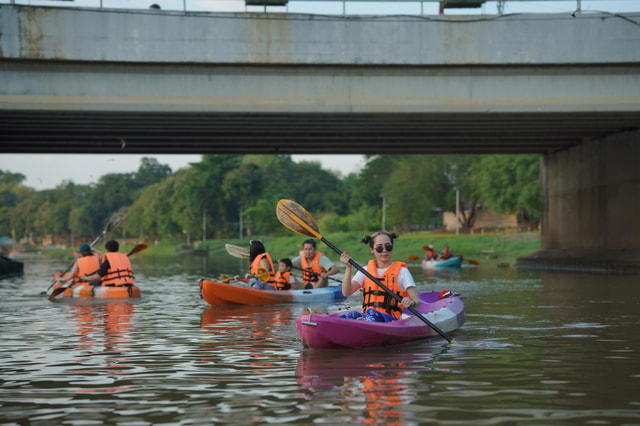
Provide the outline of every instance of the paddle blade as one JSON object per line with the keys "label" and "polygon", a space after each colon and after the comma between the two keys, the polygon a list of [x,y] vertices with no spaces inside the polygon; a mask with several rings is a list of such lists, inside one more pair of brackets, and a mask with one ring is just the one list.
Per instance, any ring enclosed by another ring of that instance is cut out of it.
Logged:
{"label": "paddle blade", "polygon": [[479,261],[475,260],[468,260],[467,262],[473,265],[480,265]]}
{"label": "paddle blade", "polygon": [[146,243],[138,243],[128,254],[127,252],[127,256],[130,256],[134,254],[138,253],[147,249],[148,247]]}
{"label": "paddle blade", "polygon": [[409,257],[408,255],[408,260],[413,261],[415,261],[419,259],[420,258],[416,255],[410,255]]}
{"label": "paddle blade", "polygon": [[238,258],[248,258],[250,257],[250,253],[248,249],[234,245],[230,244],[225,244],[225,248],[228,253],[232,256]]}
{"label": "paddle blade", "polygon": [[111,217],[105,228],[104,234],[105,233],[107,233],[114,229],[118,226],[123,222],[124,222],[126,215],[123,213],[116,213],[111,216]]}
{"label": "paddle blade", "polygon": [[257,275],[257,277],[262,283],[266,283],[269,281],[270,277],[269,273],[266,269],[262,268],[259,268],[256,275]]}
{"label": "paddle blade", "polygon": [[317,225],[310,213],[306,211],[303,207],[293,201],[285,199],[280,199],[277,204],[276,214],[278,219],[284,226],[292,231],[305,236],[321,239],[322,238]]}

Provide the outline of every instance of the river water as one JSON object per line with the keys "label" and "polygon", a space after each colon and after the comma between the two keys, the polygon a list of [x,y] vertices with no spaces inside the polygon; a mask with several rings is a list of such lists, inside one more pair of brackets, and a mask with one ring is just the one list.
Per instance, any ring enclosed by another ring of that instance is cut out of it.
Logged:
{"label": "river water", "polygon": [[[342,424],[355,423],[390,425],[607,425],[640,424],[640,276],[523,270],[482,262],[481,266],[425,275],[417,264],[411,268],[420,290],[450,289],[465,296],[467,323],[452,335],[458,343],[450,344],[440,338],[395,347],[361,350],[304,350],[298,338],[292,321],[306,306],[293,305],[267,306],[210,307],[199,297],[198,280],[243,271],[249,266],[237,259],[197,258],[156,258],[142,254],[133,261],[143,298],[129,301],[49,301],[39,293],[47,287],[54,272],[68,266],[60,259],[25,260],[25,276],[0,281],[0,424],[130,425],[263,424]],[[352,296],[338,307],[360,304],[359,296]],[[315,310],[336,308],[316,305]]]}

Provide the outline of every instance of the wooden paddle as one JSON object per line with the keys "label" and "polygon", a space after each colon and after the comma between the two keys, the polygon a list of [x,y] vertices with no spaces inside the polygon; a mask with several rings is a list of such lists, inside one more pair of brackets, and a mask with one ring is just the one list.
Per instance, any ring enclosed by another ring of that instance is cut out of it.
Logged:
{"label": "wooden paddle", "polygon": [[[56,296],[64,292],[69,287],[75,285],[71,279],[68,284],[61,286],[54,290],[48,298],[49,300],[53,301]],[[138,253],[147,249],[148,247],[146,243],[139,243],[126,254],[126,256],[130,256],[134,254]]]}
{"label": "wooden paddle", "polygon": [[[318,276],[321,275],[316,272],[303,269],[296,266],[292,266],[292,268],[297,270],[304,271],[311,274],[315,276]],[[342,283],[342,280],[329,276],[327,276],[327,279],[332,280],[339,283]]]}
{"label": "wooden paddle", "polygon": [[[276,214],[279,221],[290,230],[299,234],[319,239],[338,254],[341,255],[342,251],[335,246],[321,235],[318,227],[312,216],[300,205],[290,200],[282,199],[277,204]],[[402,302],[402,297],[393,292],[378,279],[372,275],[364,268],[352,259],[350,259],[349,263],[374,282],[389,295],[395,298],[398,302]],[[407,309],[424,322],[446,340],[450,343],[456,343],[449,336],[432,323],[412,306]]]}
{"label": "wooden paddle", "polygon": [[248,249],[234,245],[230,244],[225,244],[225,248],[230,255],[237,258],[244,258],[248,259],[250,257],[250,253]]}
{"label": "wooden paddle", "polygon": [[140,243],[135,246],[125,255],[130,256],[145,250],[149,247],[148,246],[146,243]]}
{"label": "wooden paddle", "polygon": [[[116,228],[120,224],[125,220],[125,214],[121,213],[114,213],[110,218],[104,229],[100,235],[96,237],[92,243],[90,244],[90,248],[93,248],[94,245],[109,232]],[[41,295],[45,295],[56,283],[60,281],[59,279],[53,279],[49,287],[45,291],[41,292]],[[68,273],[71,269],[75,263],[75,258],[74,260],[61,275],[57,277],[62,277]]]}

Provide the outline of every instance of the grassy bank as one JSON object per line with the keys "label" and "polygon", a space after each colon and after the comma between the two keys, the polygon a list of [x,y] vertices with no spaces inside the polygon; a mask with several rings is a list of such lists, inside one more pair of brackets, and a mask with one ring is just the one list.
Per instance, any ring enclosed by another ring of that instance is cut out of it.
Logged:
{"label": "grassy bank", "polygon": [[[408,261],[410,256],[418,256],[421,260],[424,255],[422,246],[432,244],[439,252],[446,243],[454,253],[464,255],[466,259],[498,259],[511,262],[519,256],[533,252],[540,248],[540,236],[539,232],[513,233],[497,233],[478,235],[462,234],[458,235],[424,231],[412,233],[402,234],[396,241],[394,259]],[[250,239],[259,239],[263,241],[268,251],[275,257],[294,257],[299,251],[305,237],[291,233],[291,235],[282,237],[256,236],[244,239],[210,240],[206,242],[210,249],[209,256],[228,256],[223,246],[228,243],[248,248]],[[349,252],[356,260],[363,261],[370,258],[368,247],[360,242],[365,233],[337,233],[322,235],[329,241],[342,250]],[[177,251],[176,246],[159,244],[155,246],[150,244],[146,253],[164,256],[176,255]],[[327,254],[334,260],[338,259],[335,253],[325,244],[318,242],[318,250]]]}

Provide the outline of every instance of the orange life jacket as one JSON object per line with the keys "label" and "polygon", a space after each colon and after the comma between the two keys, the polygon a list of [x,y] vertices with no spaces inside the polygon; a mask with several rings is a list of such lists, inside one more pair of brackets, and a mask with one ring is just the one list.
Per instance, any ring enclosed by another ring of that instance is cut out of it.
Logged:
{"label": "orange life jacket", "polygon": [[[403,309],[397,300],[386,292],[373,281],[366,277],[363,288],[363,312],[372,307],[379,312],[392,315],[396,319],[400,319]],[[398,279],[401,267],[407,267],[406,263],[398,261],[392,263],[381,278],[377,276],[377,267],[376,260],[373,259],[368,262],[367,268],[367,272],[378,279],[392,292],[398,294],[401,298],[408,297],[407,293],[399,288]]]}
{"label": "orange life jacket", "polygon": [[268,261],[269,267],[268,273],[270,278],[267,284],[275,288],[275,275],[273,263],[271,257],[269,253],[265,252],[256,256],[253,261],[250,268],[250,273],[256,277],[258,276],[258,271],[261,267],[260,262],[264,258]]}
{"label": "orange life jacket", "polygon": [[440,257],[441,259],[445,260],[450,258],[453,257],[450,249],[443,249],[442,254]]}
{"label": "orange life jacket", "polygon": [[287,290],[291,289],[290,276],[291,278],[291,272],[287,271],[288,272],[276,272],[275,277],[275,288],[278,290]]}
{"label": "orange life jacket", "polygon": [[108,252],[104,254],[103,263],[106,257],[109,263],[109,268],[106,274],[102,278],[101,286],[114,286],[135,285],[134,276],[131,264],[128,256],[117,252]]}
{"label": "orange life jacket", "polygon": [[430,260],[437,259],[438,255],[436,251],[434,249],[430,249],[430,248],[426,250],[427,258],[427,260]]}
{"label": "orange life jacket", "polygon": [[77,264],[77,270],[74,276],[74,283],[78,284],[89,283],[80,279],[81,276],[86,275],[91,275],[98,271],[100,264],[99,254],[95,253],[89,256],[81,256],[76,260]]}
{"label": "orange life jacket", "polygon": [[315,256],[310,263],[307,260],[303,251],[300,252],[300,257],[302,273],[302,280],[305,285],[314,283],[319,282],[320,274],[326,272],[326,269],[322,268],[319,263],[320,258],[325,254],[317,251]]}

